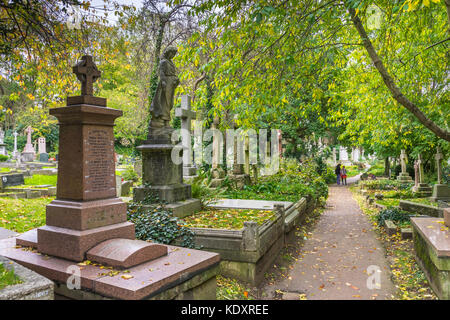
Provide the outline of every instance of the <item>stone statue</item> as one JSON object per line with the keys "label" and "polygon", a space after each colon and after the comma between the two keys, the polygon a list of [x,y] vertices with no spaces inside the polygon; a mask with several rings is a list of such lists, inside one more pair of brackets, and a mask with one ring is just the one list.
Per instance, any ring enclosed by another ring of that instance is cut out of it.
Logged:
{"label": "stone statue", "polygon": [[159,66],[159,75],[160,79],[150,108],[151,118],[150,127],[155,128],[169,127],[170,117],[170,112],[173,106],[175,89],[179,84],[179,79],[177,76],[177,71],[172,59],[177,53],[177,47],[169,47],[164,50]]}

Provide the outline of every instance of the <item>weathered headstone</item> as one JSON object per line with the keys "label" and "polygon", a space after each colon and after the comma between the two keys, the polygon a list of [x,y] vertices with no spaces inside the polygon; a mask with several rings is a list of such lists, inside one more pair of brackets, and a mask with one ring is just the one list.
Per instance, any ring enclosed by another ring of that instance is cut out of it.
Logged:
{"label": "weathered headstone", "polygon": [[230,180],[233,181],[238,189],[242,189],[246,185],[251,184],[250,175],[244,172],[244,165],[240,162],[243,162],[239,158],[239,152],[244,150],[240,150],[239,145],[245,146],[245,140],[243,141],[241,140],[246,138],[246,136],[241,135],[239,131],[236,132],[237,127],[236,120],[236,116],[233,122],[233,128],[236,133],[231,141],[227,140],[227,144],[230,143],[232,144],[233,156],[233,163],[232,172],[229,176]]}
{"label": "weathered headstone", "polygon": [[38,139],[38,152],[39,154],[43,153],[47,153],[46,150],[46,141],[45,137],[41,137],[39,138]]}
{"label": "weathered headstone", "polygon": [[13,134],[14,138],[14,147],[12,155],[13,159],[17,159],[16,160],[20,158],[20,154],[17,149],[17,138],[18,134],[15,130]]}
{"label": "weathered headstone", "polygon": [[222,140],[222,136],[219,130],[219,117],[214,117],[212,127],[213,132],[212,153],[212,167],[211,171],[212,177],[210,184],[210,188],[216,188],[220,186],[224,180],[225,176],[225,171],[219,166],[222,162],[223,148]]}
{"label": "weathered headstone", "polygon": [[333,147],[333,153],[332,151],[333,157],[333,165],[336,166],[337,164],[337,151],[335,147]]}
{"label": "weathered headstone", "polygon": [[26,162],[30,162],[34,161],[36,154],[35,150],[31,141],[31,134],[33,131],[34,130],[30,127],[32,126],[28,126],[26,130],[27,136],[27,141],[23,151],[21,155],[22,159],[22,161]]}
{"label": "weathered headstone", "polygon": [[443,184],[442,181],[442,167],[443,155],[439,147],[438,146],[437,151],[435,157],[436,161],[437,177],[437,182],[433,187],[433,191],[431,199],[435,201],[443,200],[444,201],[450,201],[450,189],[447,184]]}
{"label": "weathered headstone", "polygon": [[20,174],[10,174],[0,175],[0,189],[3,189],[10,186],[14,186],[23,185],[24,183],[24,176],[21,172]]}
{"label": "weathered headstone", "polygon": [[47,153],[40,153],[39,156],[39,162],[48,162],[49,160],[49,154]]}
{"label": "weathered headstone", "polygon": [[406,170],[406,164],[407,158],[406,153],[404,149],[403,150],[402,148],[400,157],[401,167],[401,172],[397,178],[397,180],[404,183],[408,183],[412,182],[412,178],[409,175]]}
{"label": "weathered headstone", "polygon": [[0,155],[4,155],[6,156],[8,155],[6,149],[6,144],[4,142],[4,138],[5,134],[3,130],[0,127]]}
{"label": "weathered headstone", "polygon": [[414,191],[419,193],[423,196],[431,196],[432,192],[432,190],[430,186],[426,183],[425,184],[424,176],[423,163],[422,159],[421,154],[418,154],[418,160],[417,160],[419,179],[419,183],[417,187],[414,187]]}
{"label": "weathered headstone", "polygon": [[192,119],[195,119],[196,113],[191,110],[191,97],[188,95],[183,95],[181,98],[181,108],[175,109],[175,116],[180,117],[181,119],[181,134],[183,150],[183,176],[190,177],[196,175],[196,169],[193,165],[192,149],[191,140],[191,125]]}

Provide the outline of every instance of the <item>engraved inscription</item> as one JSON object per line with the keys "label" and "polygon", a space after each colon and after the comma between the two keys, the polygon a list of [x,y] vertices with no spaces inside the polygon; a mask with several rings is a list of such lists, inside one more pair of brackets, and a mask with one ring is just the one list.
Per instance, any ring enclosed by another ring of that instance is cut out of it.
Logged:
{"label": "engraved inscription", "polygon": [[111,144],[109,140],[108,133],[106,130],[98,129],[90,130],[87,138],[88,150],[87,156],[88,160],[88,186],[89,192],[99,192],[109,190],[111,185],[111,172],[113,169],[111,166],[113,156],[111,150]]}

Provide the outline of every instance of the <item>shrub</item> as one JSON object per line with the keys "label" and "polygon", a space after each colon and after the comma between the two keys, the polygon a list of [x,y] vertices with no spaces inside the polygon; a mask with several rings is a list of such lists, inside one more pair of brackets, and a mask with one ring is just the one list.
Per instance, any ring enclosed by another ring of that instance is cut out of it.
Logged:
{"label": "shrub", "polygon": [[379,226],[384,225],[385,220],[391,220],[399,224],[407,222],[409,222],[410,218],[410,216],[407,212],[399,210],[398,208],[389,207],[389,208],[383,210],[378,213],[377,218],[377,222]]}
{"label": "shrub", "polygon": [[139,178],[137,174],[132,166],[129,166],[121,173],[121,177],[126,181],[132,181],[137,182]]}
{"label": "shrub", "polygon": [[176,239],[180,241],[179,245],[183,247],[195,248],[194,237],[195,235],[193,231],[183,225],[183,223],[178,218],[173,216],[171,212],[162,206],[157,206],[153,208],[146,208],[137,202],[128,206],[127,217],[129,221],[135,224],[135,230],[136,238],[145,241],[149,240],[160,243],[167,244],[172,244]]}
{"label": "shrub", "polygon": [[4,155],[0,155],[0,162],[4,162],[8,160],[8,156]]}

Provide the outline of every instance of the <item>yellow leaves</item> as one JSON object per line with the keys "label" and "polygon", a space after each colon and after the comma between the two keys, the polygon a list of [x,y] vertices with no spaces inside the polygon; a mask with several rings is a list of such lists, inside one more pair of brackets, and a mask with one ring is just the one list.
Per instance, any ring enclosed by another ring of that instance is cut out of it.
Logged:
{"label": "yellow leaves", "polygon": [[134,276],[130,275],[122,275],[121,278],[127,280],[134,278]]}

